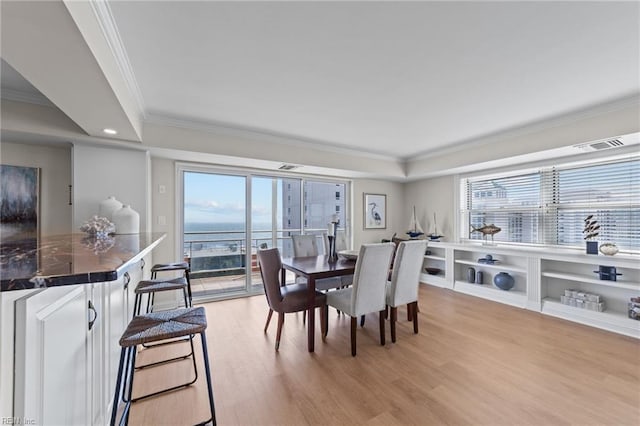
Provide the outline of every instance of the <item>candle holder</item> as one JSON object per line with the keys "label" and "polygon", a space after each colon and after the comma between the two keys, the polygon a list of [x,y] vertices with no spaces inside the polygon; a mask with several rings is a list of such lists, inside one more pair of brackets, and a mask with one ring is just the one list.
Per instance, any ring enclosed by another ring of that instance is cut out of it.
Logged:
{"label": "candle holder", "polygon": [[327,233],[329,244],[329,251],[327,254],[329,263],[333,263],[337,262],[338,258],[336,251],[336,244],[337,230],[339,221],[334,218],[328,225],[328,235]]}

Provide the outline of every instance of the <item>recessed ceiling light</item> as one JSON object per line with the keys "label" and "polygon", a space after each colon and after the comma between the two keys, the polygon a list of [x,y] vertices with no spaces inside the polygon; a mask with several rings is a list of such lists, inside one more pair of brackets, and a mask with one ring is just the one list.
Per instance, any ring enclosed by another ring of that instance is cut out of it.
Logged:
{"label": "recessed ceiling light", "polygon": [[104,130],[103,128],[103,132],[110,135],[116,135],[118,132],[116,130],[108,128],[105,128]]}

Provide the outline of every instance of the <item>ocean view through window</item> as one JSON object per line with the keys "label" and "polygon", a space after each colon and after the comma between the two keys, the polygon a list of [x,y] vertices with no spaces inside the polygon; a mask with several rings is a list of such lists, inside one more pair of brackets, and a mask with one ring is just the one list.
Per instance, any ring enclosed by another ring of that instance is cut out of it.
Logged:
{"label": "ocean view through window", "polygon": [[184,166],[178,170],[182,180],[181,239],[180,243],[183,258],[190,262],[195,296],[205,299],[255,294],[263,290],[256,253],[259,249],[278,247],[284,257],[292,255],[291,236],[299,234],[317,235],[319,248],[323,249],[322,235],[333,215],[338,214],[340,226],[349,235],[347,221],[349,208],[346,202],[349,183],[345,182],[283,176],[270,176],[221,172],[203,168]]}

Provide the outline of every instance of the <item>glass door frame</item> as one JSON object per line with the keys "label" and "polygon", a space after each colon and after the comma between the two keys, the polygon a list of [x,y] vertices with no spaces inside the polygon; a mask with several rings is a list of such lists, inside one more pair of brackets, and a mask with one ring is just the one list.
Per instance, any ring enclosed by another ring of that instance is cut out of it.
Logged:
{"label": "glass door frame", "polygon": [[301,181],[300,190],[301,201],[300,218],[301,227],[298,232],[304,233],[304,182],[312,181],[341,184],[345,185],[345,202],[345,214],[346,222],[345,227],[349,241],[353,238],[351,226],[353,209],[352,190],[353,183],[351,179],[335,177],[336,178],[308,175],[285,173],[268,170],[248,169],[184,162],[175,162],[175,236],[175,259],[184,259],[184,173],[188,172],[214,174],[241,177],[245,177],[245,248],[245,285],[243,291],[227,292],[198,298],[198,301],[209,301],[251,296],[265,292],[262,287],[253,285],[251,277],[251,243],[253,230],[252,215],[252,178],[273,178],[272,191],[272,247],[278,247],[278,233],[288,231],[284,229],[278,229],[277,218],[278,213],[277,204],[278,195],[277,191],[278,179],[295,179]]}

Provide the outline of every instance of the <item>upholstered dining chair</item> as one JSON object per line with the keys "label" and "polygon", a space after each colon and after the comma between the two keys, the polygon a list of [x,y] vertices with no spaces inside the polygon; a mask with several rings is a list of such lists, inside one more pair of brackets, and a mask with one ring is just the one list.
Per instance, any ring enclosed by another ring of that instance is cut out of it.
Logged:
{"label": "upholstered dining chair", "polygon": [[[299,257],[318,256],[319,252],[316,235],[304,234],[306,235],[291,235],[293,246],[293,253],[294,257]],[[316,280],[315,286],[317,290],[324,291],[331,290],[343,286],[342,281],[339,277],[333,277]],[[307,281],[301,277],[295,280],[300,283],[304,283]]]}
{"label": "upholstered dining chair", "polygon": [[413,322],[414,333],[418,334],[418,289],[421,269],[427,244],[427,240],[412,240],[400,242],[397,247],[392,271],[391,281],[387,282],[386,303],[390,308],[390,326],[392,343],[396,342],[397,307],[403,305],[407,305],[408,314]]}
{"label": "upholstered dining chair", "polygon": [[[307,288],[306,284],[295,284],[282,286],[280,281],[282,265],[280,254],[278,248],[259,250],[257,254],[260,264],[260,271],[265,289],[265,293],[270,309],[278,313],[278,322],[275,349],[278,352],[285,313],[290,313],[304,311],[308,308],[308,303]],[[314,307],[324,308],[326,300],[326,295],[320,292],[316,292],[315,303]],[[322,331],[323,335],[326,334],[325,328],[326,324],[325,316],[327,312],[322,308],[320,314]]]}
{"label": "upholstered dining chair", "polygon": [[[348,245],[345,231],[338,231],[336,234],[336,252],[343,250],[348,250]],[[353,275],[347,275],[339,277],[341,283],[341,287],[343,287],[351,285],[353,281]],[[325,255],[329,253],[329,241],[327,232],[323,232],[323,243]]]}
{"label": "upholstered dining chair", "polygon": [[[351,317],[351,350],[352,356],[356,356],[356,339],[357,317],[378,311],[380,318],[380,344],[385,345],[385,334],[384,329],[386,304],[385,295],[388,272],[394,247],[393,243],[380,243],[378,244],[366,244],[361,246],[356,263],[353,283],[351,287],[336,290],[327,293],[327,306],[332,306]],[[325,311],[325,320],[328,321],[328,316]],[[325,324],[325,330],[329,329]],[[327,336],[325,331],[323,337]]]}

